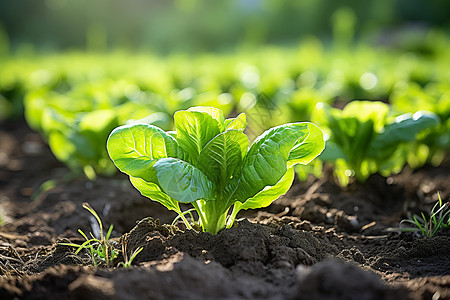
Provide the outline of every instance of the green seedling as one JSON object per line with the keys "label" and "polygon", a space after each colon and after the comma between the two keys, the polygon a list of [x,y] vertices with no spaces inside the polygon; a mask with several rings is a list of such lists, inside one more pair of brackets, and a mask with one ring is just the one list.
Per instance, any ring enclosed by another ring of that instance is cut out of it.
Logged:
{"label": "green seedling", "polygon": [[[131,182],[142,194],[176,212],[190,230],[193,223],[199,224],[204,231],[214,234],[227,227],[231,227],[239,211],[245,209],[254,209],[268,206],[281,195],[285,194],[292,184],[294,177],[293,166],[297,164],[307,164],[323,151],[324,143],[322,131],[314,124],[307,122],[286,124],[269,129],[256,139],[250,147],[248,139],[243,132],[247,125],[246,117],[243,113],[234,118],[225,119],[221,110],[213,107],[194,107],[187,110],[178,111],[174,114],[175,132],[166,132],[155,126],[147,124],[140,124],[121,126],[112,131],[108,139],[107,146],[108,153],[118,169],[130,176]],[[191,203],[199,217],[195,222],[188,222],[178,203]]]}
{"label": "green seedling", "polygon": [[87,203],[83,203],[83,208],[87,209],[95,218],[99,226],[100,230],[100,239],[94,237],[93,233],[89,233],[89,237],[80,229],[77,231],[84,237],[86,241],[81,244],[69,243],[61,243],[61,245],[76,247],[77,249],[75,254],[77,254],[84,249],[88,249],[91,256],[92,262],[94,266],[99,266],[97,265],[103,264],[110,268],[113,261],[118,255],[118,250],[111,246],[109,241],[113,228],[111,224],[105,236],[104,234],[102,222],[100,218],[94,209]]}
{"label": "green seedling", "polygon": [[431,210],[429,220],[422,211],[421,216],[415,215],[411,218],[402,220],[400,224],[406,223],[414,225],[415,227],[400,228],[399,230],[405,232],[420,232],[423,236],[430,237],[434,236],[438,232],[449,227],[450,227],[450,202],[443,203],[439,193],[438,194],[438,200]]}
{"label": "green seedling", "polygon": [[133,251],[129,259],[126,250],[127,249],[122,248],[123,258],[124,256],[124,262],[120,262],[119,265],[120,266],[124,267],[122,268],[127,268],[131,266],[132,263],[135,258],[143,249],[143,247],[139,247]]}

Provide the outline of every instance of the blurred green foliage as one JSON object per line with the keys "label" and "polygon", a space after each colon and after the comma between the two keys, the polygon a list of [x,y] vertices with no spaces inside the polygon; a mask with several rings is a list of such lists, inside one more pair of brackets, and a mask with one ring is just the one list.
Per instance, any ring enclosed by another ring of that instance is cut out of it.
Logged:
{"label": "blurred green foliage", "polygon": [[[447,55],[432,57],[442,62],[442,70],[429,62],[429,57],[417,57],[404,69],[404,61],[386,50],[361,47],[355,51],[337,54],[323,50],[318,41],[308,40],[295,49],[268,48],[258,53],[240,53],[233,55],[203,55],[192,57],[172,56],[161,62],[156,56],[135,56],[131,58],[125,53],[118,52],[108,55],[69,53],[63,55],[29,56],[18,55],[11,57],[0,75],[0,91],[6,104],[12,107],[21,107],[24,96],[25,116],[30,127],[42,133],[56,157],[74,170],[81,170],[91,179],[97,174],[108,175],[115,171],[106,153],[105,144],[109,132],[119,125],[136,122],[150,123],[168,130],[172,129],[171,117],[175,111],[197,105],[221,107],[227,115],[245,112],[250,120],[249,136],[256,136],[269,127],[286,122],[313,120],[328,134],[331,142],[321,160],[333,162],[338,177],[343,185],[348,184],[348,178],[356,175],[360,181],[377,171],[385,175],[400,171],[405,162],[416,168],[427,162],[439,164],[448,151],[449,135],[448,81],[444,75],[448,73],[443,62],[449,59]],[[400,148],[396,142],[385,148],[379,146],[376,137],[389,128],[394,117],[419,110],[425,110],[435,113],[440,125],[414,132]],[[325,106],[340,106],[356,98],[390,101],[391,105],[378,102],[351,101],[353,115],[344,110],[330,107],[328,115],[319,114]],[[320,176],[320,161],[306,168],[298,168],[303,177],[310,172]],[[417,68],[429,75],[429,82],[423,86],[421,80],[414,76]],[[332,154],[333,143],[341,149]],[[11,113],[3,118],[12,118],[16,115]]]}
{"label": "blurred green foliage", "polygon": [[412,150],[408,147],[415,144],[417,135],[425,130],[436,127],[439,123],[439,119],[435,114],[428,112],[417,112],[413,115],[405,114],[398,116],[394,119],[389,105],[378,101],[352,101],[345,106],[343,110],[334,108],[322,103],[317,104],[312,116],[312,121],[322,125],[329,137],[325,149],[320,158],[333,164],[336,176],[344,187],[349,184],[349,177],[355,177],[358,181],[363,182],[372,174],[378,172],[385,176],[400,172],[406,162],[408,150]]}
{"label": "blurred green foliage", "polygon": [[[234,116],[245,111],[251,125],[247,130],[249,137],[255,137],[268,128],[288,122],[309,121],[317,111],[317,104],[333,107],[333,115],[339,116],[347,103],[356,100],[381,101],[388,104],[388,113],[383,126],[370,128],[379,136],[400,115],[425,110],[437,115],[439,125],[414,132],[413,139],[394,152],[398,159],[393,168],[375,167],[360,171],[366,158],[348,155],[333,163],[343,183],[359,171],[364,178],[376,171],[386,175],[401,170],[405,163],[415,168],[429,162],[438,166],[450,150],[450,60],[448,26],[450,21],[444,16],[450,7],[446,1],[435,0],[424,3],[415,1],[306,1],[247,0],[243,1],[124,1],[102,0],[93,2],[57,0],[2,1],[0,14],[0,122],[25,116],[30,127],[42,133],[56,157],[74,170],[83,171],[91,179],[97,174],[110,175],[114,170],[105,150],[107,136],[111,129],[119,125],[136,122],[150,123],[168,130],[173,129],[172,116],[175,111],[195,106],[213,106],[222,109],[225,115]],[[310,172],[319,177],[322,163],[317,160],[311,166],[297,170],[303,179]],[[319,118],[316,123],[329,134],[330,142],[338,138],[325,118]],[[342,133],[352,139],[352,135],[344,129]],[[61,49],[79,49],[56,52]]]}
{"label": "blurred green foliage", "polygon": [[444,0],[421,1],[417,0],[370,0],[366,1],[350,0],[341,1],[325,0],[233,0],[227,1],[181,0],[170,1],[160,0],[132,0],[124,1],[114,0],[78,1],[60,0],[32,0],[10,1],[6,0],[0,3],[0,19],[10,39],[11,46],[16,47],[24,43],[29,43],[43,49],[71,49],[104,50],[109,47],[114,48],[140,49],[144,48],[163,53],[178,51],[211,51],[275,43],[295,43],[309,35],[319,36],[325,40],[339,40],[339,46],[348,45],[354,37],[382,42],[396,43],[399,39],[398,31],[406,31],[411,34],[401,34],[401,39],[406,39],[410,46],[420,46],[417,39],[423,28],[435,28],[448,29],[450,24],[448,14],[450,3]]}

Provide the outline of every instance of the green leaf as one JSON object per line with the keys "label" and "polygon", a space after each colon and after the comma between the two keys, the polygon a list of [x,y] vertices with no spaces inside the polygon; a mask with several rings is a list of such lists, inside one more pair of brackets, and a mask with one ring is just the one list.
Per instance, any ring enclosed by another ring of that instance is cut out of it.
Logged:
{"label": "green leaf", "polygon": [[358,129],[359,124],[371,120],[373,123],[374,127],[377,132],[381,131],[386,121],[389,110],[389,106],[383,102],[377,101],[351,101],[342,109],[333,108],[329,104],[320,102],[316,106],[316,107],[312,113],[312,121],[318,124],[327,126],[335,136],[336,130],[341,131],[349,136],[354,136]]}
{"label": "green leaf", "polygon": [[[269,129],[255,140],[244,159],[240,172],[237,174],[226,188],[226,193],[229,200],[236,199],[242,202],[255,195],[267,186],[273,186],[283,177],[287,170],[287,166],[292,149],[295,149],[291,157],[293,162],[303,160],[301,148],[297,149],[303,143],[305,143],[310,133],[309,123],[294,123],[283,125]],[[311,152],[319,154],[324,149],[323,136],[321,142],[316,145],[318,149]],[[306,154],[304,161],[311,160],[309,154]],[[317,140],[316,135],[320,133],[316,131],[311,137]]]}
{"label": "green leaf", "polygon": [[374,122],[370,119],[365,121],[359,122],[357,128],[356,133],[352,138],[348,138],[349,146],[346,151],[348,155],[350,165],[355,168],[358,174],[361,164],[366,157],[367,152],[373,139],[376,134],[374,127]]}
{"label": "green leaf", "polygon": [[269,206],[270,204],[288,191],[292,184],[294,179],[294,168],[290,167],[287,171],[283,177],[273,186],[267,187],[258,193],[253,197],[247,200],[243,203],[238,202],[234,205],[239,205],[239,210],[254,209],[265,207]]}
{"label": "green leaf", "polygon": [[322,152],[325,146],[325,142],[323,138],[323,134],[320,128],[315,125],[311,123],[306,123],[308,128],[309,133],[307,139],[301,143],[297,143],[295,147],[289,152],[288,166],[291,166],[295,164],[301,164],[305,165],[312,161],[316,157]]}
{"label": "green leaf", "polygon": [[193,202],[200,199],[207,200],[214,200],[214,195],[215,185],[198,169],[187,162],[174,158],[164,158],[157,161],[153,166],[154,170],[156,171],[159,184],[163,191],[172,198],[180,202],[186,203]]}
{"label": "green leaf", "polygon": [[132,177],[130,175],[130,180],[134,187],[139,190],[142,195],[147,197],[154,201],[158,202],[165,206],[167,209],[175,211],[180,212],[179,205],[177,201],[173,199],[165,193],[161,191],[160,187],[156,183],[148,182],[140,178]]}
{"label": "green leaf", "polygon": [[[373,121],[375,131],[381,131],[386,121],[386,118],[389,111],[389,105],[379,101],[352,101],[346,105],[340,114],[342,118],[356,118],[361,122],[365,122],[369,120]],[[333,112],[340,111],[333,108]]]}
{"label": "green leaf", "polygon": [[24,100],[24,106],[25,110],[24,112],[26,120],[29,126],[33,129],[37,131],[42,131],[42,121],[43,113],[47,105],[45,99],[47,91],[43,90],[34,90],[36,91],[29,92],[26,96]]}
{"label": "green leaf", "polygon": [[100,149],[104,150],[106,141],[108,136],[111,131],[119,125],[117,119],[116,112],[112,110],[97,110],[91,112],[80,114],[78,116],[79,121],[77,129],[80,133],[85,136],[94,144]]}
{"label": "green leaf", "polygon": [[218,189],[222,189],[228,182],[235,170],[240,164],[247,151],[248,145],[248,139],[246,135],[240,131],[234,130],[229,130],[218,135],[207,144],[199,155],[197,166],[212,182],[216,183]]}
{"label": "green leaf", "polygon": [[174,119],[177,132],[177,139],[180,146],[190,155],[190,162],[196,162],[197,159],[204,146],[214,137],[221,132],[219,122],[206,112],[190,111],[177,111],[174,115]]}
{"label": "green leaf", "polygon": [[247,126],[247,122],[245,113],[241,113],[235,118],[230,118],[225,120],[225,130],[235,130],[244,131]]}
{"label": "green leaf", "polygon": [[416,139],[416,135],[421,131],[428,128],[433,127],[439,124],[439,119],[435,114],[423,112],[418,112],[413,115],[407,114],[397,117],[395,122],[386,126],[384,131],[377,136],[373,141],[371,145],[371,154],[375,156],[377,151],[385,151],[388,149],[397,148],[399,143],[413,141]]}
{"label": "green leaf", "polygon": [[197,112],[206,113],[209,115],[218,122],[220,129],[220,131],[223,131],[224,127],[224,123],[225,119],[222,110],[219,109],[214,107],[202,106],[198,106],[196,107],[192,107],[188,109],[188,111],[193,112]]}
{"label": "green leaf", "polygon": [[[78,167],[78,163],[70,159],[77,155],[77,148],[73,140],[73,133],[69,133],[65,134],[59,131],[55,131],[50,132],[48,140],[49,146],[57,159],[64,162],[68,163],[69,167],[74,168]],[[85,155],[94,156],[95,154],[90,147],[82,147]],[[83,145],[82,140],[83,139],[79,139],[77,145]],[[89,146],[86,143],[85,146]]]}
{"label": "green leaf", "polygon": [[152,167],[156,161],[161,158],[172,157],[178,157],[180,150],[176,140],[171,136],[157,127],[150,125],[140,124],[134,125],[127,125],[116,128],[110,135],[107,142],[107,146],[108,152],[115,165],[122,171],[133,177],[138,177],[148,181],[155,182],[156,175],[152,169]]}
{"label": "green leaf", "polygon": [[116,112],[111,109],[104,109],[102,110],[98,110],[86,113],[84,113],[79,124],[79,131],[90,131],[96,133],[100,136],[105,137],[110,133],[112,129],[118,126],[117,121]]}
{"label": "green leaf", "polygon": [[320,155],[319,158],[323,161],[330,161],[332,162],[338,160],[336,159],[342,158],[346,160],[348,159],[346,154],[343,152],[342,148],[338,146],[335,142],[329,140],[324,144],[326,145],[323,151]]}
{"label": "green leaf", "polygon": [[[108,157],[105,146],[109,134],[116,126],[117,128],[118,124],[116,113],[114,110],[105,110],[98,110],[86,113],[80,114],[81,121],[78,124],[77,133],[85,139],[87,140],[91,148],[95,150],[97,156],[91,161],[98,161],[102,158],[106,158]],[[78,146],[80,153],[84,150]]]}
{"label": "green leaf", "polygon": [[76,129],[74,122],[71,118],[65,116],[55,109],[51,107],[46,107],[42,112],[41,118],[41,122],[42,130],[47,136],[53,131],[59,131],[62,133],[67,133]]}

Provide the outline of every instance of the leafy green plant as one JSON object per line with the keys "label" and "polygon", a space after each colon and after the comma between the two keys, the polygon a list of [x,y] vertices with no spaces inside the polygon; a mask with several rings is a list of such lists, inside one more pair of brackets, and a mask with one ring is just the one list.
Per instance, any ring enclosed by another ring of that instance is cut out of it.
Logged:
{"label": "leafy green plant", "polygon": [[431,83],[422,88],[419,84],[410,82],[409,84],[402,85],[393,92],[390,98],[393,110],[401,112],[414,112],[419,107],[422,109],[435,113],[440,119],[440,124],[421,135],[419,138],[420,145],[415,146],[410,152],[408,162],[411,165],[418,165],[427,162],[436,165],[440,164],[448,153],[450,149],[450,94],[448,84],[441,84]]}
{"label": "leafy green plant", "polygon": [[114,247],[110,245],[109,239],[113,229],[113,225],[110,226],[105,236],[104,234],[102,222],[100,218],[94,209],[87,203],[83,203],[83,207],[91,213],[95,218],[99,226],[100,232],[100,239],[96,238],[92,233],[89,233],[89,237],[80,229],[77,230],[83,237],[86,241],[81,244],[69,243],[61,243],[61,245],[76,247],[77,249],[75,254],[77,254],[84,249],[88,249],[91,256],[92,262],[94,266],[99,266],[97,265],[103,264],[110,268],[113,261],[118,255],[118,251]]}
{"label": "leafy green plant", "polygon": [[83,172],[90,179],[94,179],[97,174],[111,174],[115,171],[114,167],[110,162],[103,146],[110,131],[119,125],[117,115],[112,108],[91,110],[88,101],[80,102],[78,108],[71,108],[73,99],[52,93],[50,93],[39,90],[29,94],[25,101],[26,108],[25,113],[27,121],[31,128],[41,133],[46,138],[51,150],[57,159],[66,164],[70,169],[76,173]]}
{"label": "leafy green plant", "polygon": [[111,158],[119,170],[129,175],[132,184],[145,196],[160,203],[170,210],[177,212],[188,228],[192,227],[181,210],[178,203],[191,203],[200,218],[196,221],[204,231],[216,234],[226,227],[231,227],[239,210],[265,207],[289,190],[294,178],[293,166],[297,164],[307,164],[323,151],[324,143],[322,131],[315,125],[307,122],[286,124],[269,129],[256,139],[250,147],[248,139],[243,132],[247,125],[246,117],[243,113],[234,118],[225,119],[221,110],[213,107],[194,107],[187,110],[178,111],[174,114],[175,132],[166,132],[156,126],[145,124],[126,125],[114,129],[107,140],[107,149]]}
{"label": "leafy green plant", "polygon": [[[110,175],[114,173],[116,169],[110,160],[104,146],[109,133],[116,127],[127,122],[130,119],[146,117],[154,111],[150,109],[143,109],[142,105],[132,102],[122,103],[117,95],[108,100],[109,94],[115,94],[107,89],[112,87],[101,85],[80,85],[69,92],[62,94],[44,89],[40,89],[29,93],[25,100],[25,116],[30,127],[43,134],[56,158],[64,163],[75,173],[84,172],[87,178],[94,180],[97,174]],[[160,124],[158,116],[150,115],[152,121]],[[123,118],[123,113],[128,113],[127,118]],[[78,105],[72,105],[75,100]]]}
{"label": "leafy green plant", "polygon": [[389,116],[389,105],[376,101],[354,101],[347,104],[342,111],[320,102],[313,113],[312,121],[323,127],[329,138],[325,150],[320,157],[321,160],[332,162],[335,168],[335,173],[342,186],[348,185],[350,177],[355,177],[358,181],[363,182],[372,174],[378,172],[385,176],[401,171],[406,162],[407,154],[407,145],[416,141],[417,134],[426,129],[435,126],[439,123],[439,119],[432,113],[420,111],[413,114],[404,114],[392,120]]}
{"label": "leafy green plant", "polygon": [[412,218],[403,220],[399,223],[406,223],[414,225],[415,227],[400,228],[399,230],[405,232],[420,232],[424,236],[430,237],[434,236],[437,232],[450,227],[450,202],[443,203],[439,193],[438,194],[438,200],[431,210],[429,220],[422,211],[421,216],[415,215]]}

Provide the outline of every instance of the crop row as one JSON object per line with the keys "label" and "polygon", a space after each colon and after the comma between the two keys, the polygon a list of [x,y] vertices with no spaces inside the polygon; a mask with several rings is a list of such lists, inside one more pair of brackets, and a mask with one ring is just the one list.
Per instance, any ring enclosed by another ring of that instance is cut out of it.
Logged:
{"label": "crop row", "polygon": [[426,52],[402,52],[391,49],[359,45],[352,49],[326,51],[320,41],[310,38],[295,49],[265,48],[255,52],[244,51],[234,54],[197,55],[192,57],[185,55],[172,55],[165,57],[117,52],[107,54],[75,53],[37,55],[24,53],[7,56],[0,72],[0,120],[19,117],[23,112],[30,127],[42,134],[56,157],[77,172],[82,171],[89,177],[113,174],[116,170],[106,152],[106,140],[111,131],[119,125],[145,122],[167,130],[173,129],[173,113],[194,106],[211,106],[221,109],[226,116],[245,112],[250,125],[245,132],[253,138],[268,128],[288,122],[312,121],[324,131],[327,141],[326,151],[311,165],[296,168],[301,178],[309,173],[320,174],[323,161],[332,164],[336,175],[342,185],[346,185],[352,177],[362,181],[372,174],[378,172],[385,176],[398,172],[407,164],[415,168],[427,163],[439,164],[450,148],[450,53],[443,51],[450,43],[438,35],[434,40],[437,46]]}

